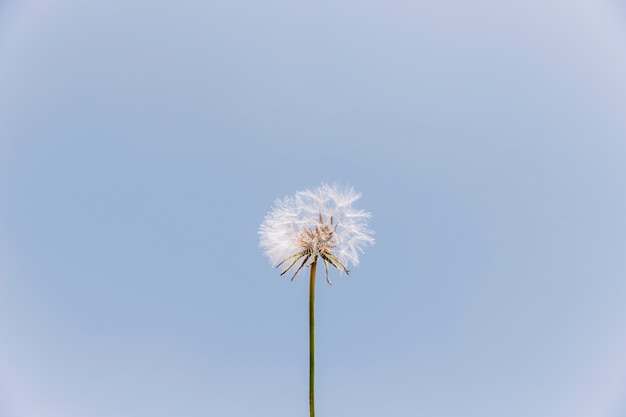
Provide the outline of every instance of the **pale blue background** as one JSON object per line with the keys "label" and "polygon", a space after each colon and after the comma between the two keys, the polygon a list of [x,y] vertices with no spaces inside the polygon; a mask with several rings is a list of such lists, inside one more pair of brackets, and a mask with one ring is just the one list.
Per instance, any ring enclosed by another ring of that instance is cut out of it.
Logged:
{"label": "pale blue background", "polygon": [[626,415],[626,11],[625,3],[605,0],[477,1],[146,1],[10,0],[0,3],[0,417],[308,416],[307,280],[281,278],[259,251],[257,229],[274,200],[324,181],[349,183],[364,195],[356,207],[370,211],[377,240],[348,278],[333,275],[334,286],[317,283],[317,410],[319,416],[538,417],[621,417]]}

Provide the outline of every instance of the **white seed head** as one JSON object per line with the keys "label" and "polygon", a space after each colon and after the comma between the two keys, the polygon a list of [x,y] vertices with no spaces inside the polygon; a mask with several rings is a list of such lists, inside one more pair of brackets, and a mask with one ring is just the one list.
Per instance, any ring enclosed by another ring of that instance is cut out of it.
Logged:
{"label": "white seed head", "polygon": [[[346,272],[348,264],[358,265],[358,257],[365,247],[374,243],[373,232],[367,228],[367,220],[371,217],[370,213],[352,208],[352,203],[360,198],[360,194],[354,192],[353,187],[341,187],[337,184],[331,185],[324,184],[312,190],[298,191],[295,196],[277,200],[273,208],[266,216],[259,229],[260,246],[273,265],[278,266],[297,255],[318,257],[318,255],[335,267]],[[333,258],[341,267],[333,265]]]}

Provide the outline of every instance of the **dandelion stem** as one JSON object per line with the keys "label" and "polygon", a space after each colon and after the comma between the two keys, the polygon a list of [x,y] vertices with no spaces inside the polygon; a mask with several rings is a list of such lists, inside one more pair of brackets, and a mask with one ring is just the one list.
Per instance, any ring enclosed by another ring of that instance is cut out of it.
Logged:
{"label": "dandelion stem", "polygon": [[315,417],[314,400],[314,327],[314,311],[315,289],[315,280],[316,272],[317,256],[315,256],[310,268],[310,282],[309,315],[309,325],[310,347],[310,366],[309,389],[310,417]]}

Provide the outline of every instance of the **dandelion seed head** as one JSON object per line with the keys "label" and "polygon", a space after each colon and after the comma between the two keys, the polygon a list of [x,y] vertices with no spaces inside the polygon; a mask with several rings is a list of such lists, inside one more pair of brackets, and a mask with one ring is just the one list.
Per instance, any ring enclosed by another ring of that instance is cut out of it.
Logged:
{"label": "dandelion seed head", "polygon": [[316,188],[297,192],[294,196],[276,200],[273,208],[266,216],[259,229],[260,246],[273,265],[277,267],[292,257],[309,255],[314,257],[318,255],[335,267],[347,273],[347,265],[359,265],[359,255],[365,247],[374,243],[373,232],[367,228],[367,220],[371,217],[370,213],[353,208],[352,204],[362,196],[351,187],[343,187],[336,184],[323,184]]}

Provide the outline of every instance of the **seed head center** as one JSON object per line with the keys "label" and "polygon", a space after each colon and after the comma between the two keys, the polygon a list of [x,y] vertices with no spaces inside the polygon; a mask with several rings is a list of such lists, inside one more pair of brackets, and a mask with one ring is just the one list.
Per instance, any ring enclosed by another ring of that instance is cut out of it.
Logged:
{"label": "seed head center", "polygon": [[305,229],[300,236],[299,245],[305,253],[313,255],[324,252],[328,252],[336,246],[336,242],[335,233],[337,226],[333,224],[333,218],[331,217],[329,222],[324,222],[320,213],[319,224],[315,225],[315,229]]}

